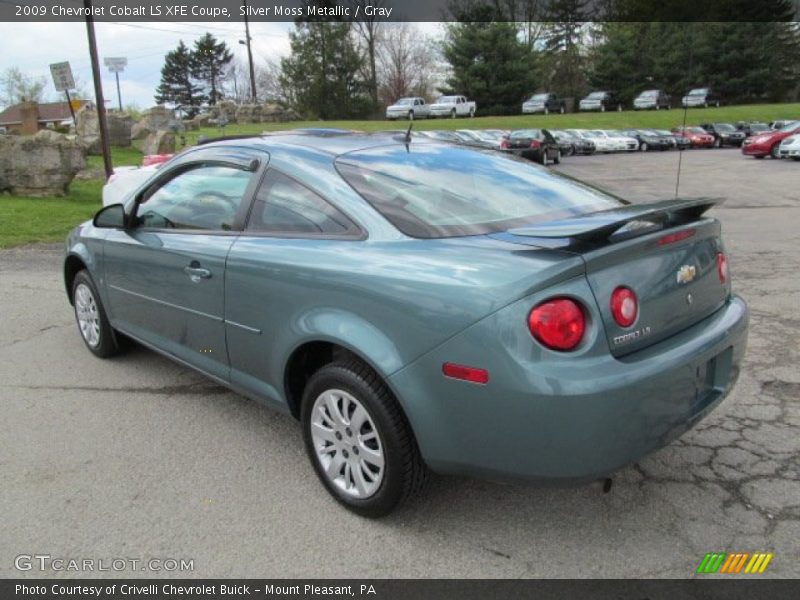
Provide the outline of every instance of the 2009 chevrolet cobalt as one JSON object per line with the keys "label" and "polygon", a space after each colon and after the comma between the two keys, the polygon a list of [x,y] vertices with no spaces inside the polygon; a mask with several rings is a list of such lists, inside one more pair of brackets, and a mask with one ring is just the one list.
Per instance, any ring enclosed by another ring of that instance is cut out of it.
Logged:
{"label": "2009 chevrolet cobalt", "polygon": [[602,476],[671,441],[702,418],[726,396],[736,379],[746,344],[748,315],[745,303],[733,294],[718,221],[704,214],[715,202],[696,198],[636,206],[511,156],[391,134],[339,133],[325,130],[211,142],[175,156],[120,204],[109,206],[70,233],[63,273],[84,344],[99,358],[114,355],[129,337],[236,390],[299,418],[311,463],[328,491],[346,507],[366,516],[385,515],[424,483],[428,470],[512,479],[582,480]]}

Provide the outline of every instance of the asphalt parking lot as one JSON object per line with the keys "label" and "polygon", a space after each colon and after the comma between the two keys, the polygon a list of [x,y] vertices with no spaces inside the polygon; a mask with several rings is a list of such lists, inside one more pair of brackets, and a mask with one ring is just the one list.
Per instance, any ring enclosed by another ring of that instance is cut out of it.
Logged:
{"label": "asphalt parking lot", "polygon": [[[274,414],[141,347],[111,361],[100,361],[86,351],[74,325],[60,277],[62,246],[32,246],[0,252],[0,404],[0,506],[4,527],[0,540],[0,577],[60,575],[51,571],[16,571],[13,559],[22,553],[67,558],[193,558],[195,577],[690,577],[707,551],[775,553],[764,576],[800,577],[800,314],[800,164],[784,161],[744,159],[736,149],[683,152],[681,196],[726,196],[727,203],[713,212],[723,223],[735,291],[746,298],[752,310],[749,351],[737,389],[709,418],[672,445],[615,474],[609,494],[599,483],[564,489],[502,484],[437,476],[422,497],[390,518],[370,522],[340,508],[319,485],[303,451],[298,424],[290,417]],[[567,158],[558,169],[636,201],[673,196],[679,152]],[[85,575],[160,576],[171,573],[125,571]]]}

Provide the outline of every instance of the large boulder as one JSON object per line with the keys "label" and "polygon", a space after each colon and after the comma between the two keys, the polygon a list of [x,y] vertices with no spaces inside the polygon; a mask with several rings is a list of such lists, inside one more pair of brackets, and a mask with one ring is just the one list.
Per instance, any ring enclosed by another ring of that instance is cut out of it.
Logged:
{"label": "large boulder", "polygon": [[[97,111],[86,106],[76,114],[76,121],[75,128],[78,140],[87,150],[88,154],[99,155],[103,152],[100,137],[99,117]],[[127,147],[131,145],[131,131],[133,124],[133,120],[127,113],[106,112],[106,120],[110,146]]]}
{"label": "large boulder", "polygon": [[75,176],[86,165],[86,147],[79,142],[53,131],[43,130],[32,136],[0,136],[0,192],[8,191],[15,195],[32,196],[60,196],[66,193],[69,185]]}
{"label": "large boulder", "polygon": [[141,150],[144,155],[167,154],[171,154],[175,152],[176,146],[176,134],[170,131],[160,130],[151,134],[143,141]]}
{"label": "large boulder", "polygon": [[285,122],[299,120],[299,116],[291,110],[275,103],[264,103],[261,107],[261,122]]}
{"label": "large boulder", "polygon": [[134,147],[144,152],[144,144],[146,139],[150,136],[160,131],[168,131],[174,133],[183,133],[186,129],[184,125],[180,120],[175,118],[174,111],[168,109],[162,106],[156,106],[144,112],[140,121],[133,125],[130,135],[131,141]]}
{"label": "large boulder", "polygon": [[235,117],[236,123],[260,123],[262,114],[262,105],[247,104],[243,104],[236,107]]}

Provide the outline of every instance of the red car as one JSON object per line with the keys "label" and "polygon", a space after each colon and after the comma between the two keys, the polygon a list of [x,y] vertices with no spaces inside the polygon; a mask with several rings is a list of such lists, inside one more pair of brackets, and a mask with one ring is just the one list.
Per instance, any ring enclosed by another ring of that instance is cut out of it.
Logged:
{"label": "red car", "polygon": [[780,144],[782,140],[793,134],[800,133],[800,121],[796,121],[788,124],[780,129],[762,132],[745,139],[742,146],[742,154],[760,159],[768,155],[777,159]]}
{"label": "red car", "polygon": [[702,127],[696,126],[691,126],[687,127],[675,127],[671,130],[673,134],[681,135],[689,140],[692,148],[712,148],[715,144],[715,140],[714,136],[705,131]]}

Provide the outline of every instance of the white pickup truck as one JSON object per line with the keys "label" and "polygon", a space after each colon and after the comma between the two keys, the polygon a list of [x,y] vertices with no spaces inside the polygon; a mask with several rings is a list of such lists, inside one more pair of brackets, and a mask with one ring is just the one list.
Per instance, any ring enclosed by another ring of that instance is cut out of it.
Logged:
{"label": "white pickup truck", "polygon": [[441,96],[430,107],[430,117],[447,117],[454,118],[462,116],[474,117],[476,112],[476,103],[473,101],[469,101],[463,96]]}
{"label": "white pickup truck", "polygon": [[404,119],[413,120],[416,118],[427,118],[430,114],[430,105],[426,104],[425,99],[420,97],[409,97],[405,98],[401,98],[391,105],[386,108],[386,119],[390,120],[397,119]]}

